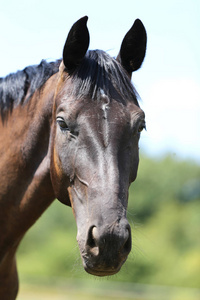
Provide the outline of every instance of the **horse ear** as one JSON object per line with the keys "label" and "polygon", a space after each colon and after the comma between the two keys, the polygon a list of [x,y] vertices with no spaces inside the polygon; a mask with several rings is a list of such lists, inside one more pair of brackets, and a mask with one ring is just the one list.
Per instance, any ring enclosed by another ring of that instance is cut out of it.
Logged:
{"label": "horse ear", "polygon": [[138,19],[134,22],[134,23],[130,30],[127,33],[124,38],[122,42],[120,51],[118,56],[117,59],[122,65],[129,74],[131,76],[132,72],[137,70],[140,68],[145,56],[146,50],[147,37],[145,28],[142,22]]}
{"label": "horse ear", "polygon": [[63,51],[63,61],[66,68],[69,73],[72,73],[80,63],[84,57],[86,53],[89,46],[89,32],[87,27],[87,23],[88,17],[86,16],[77,21],[72,27],[68,35]]}

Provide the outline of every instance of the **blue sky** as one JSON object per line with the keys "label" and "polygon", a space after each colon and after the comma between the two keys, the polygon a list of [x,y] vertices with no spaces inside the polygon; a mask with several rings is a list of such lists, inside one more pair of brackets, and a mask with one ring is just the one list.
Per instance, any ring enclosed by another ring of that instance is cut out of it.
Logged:
{"label": "blue sky", "polygon": [[141,97],[141,106],[146,113],[147,131],[141,136],[141,148],[150,155],[159,156],[165,153],[169,153],[179,158],[192,158],[200,163],[200,0],[170,0],[166,1],[154,0],[125,0],[121,2],[104,0],[98,1],[36,0],[9,0],[1,1],[0,20],[0,38],[1,42],[0,61],[0,76],[2,77],[32,64],[38,64],[43,58],[49,61],[61,58],[63,46],[69,30],[76,20],[85,15],[89,16],[88,26],[90,33],[90,49],[102,49],[108,51],[113,56],[117,56],[122,39],[133,23],[136,18],[140,18],[146,27],[148,38],[146,58],[141,69],[133,74],[133,82]]}

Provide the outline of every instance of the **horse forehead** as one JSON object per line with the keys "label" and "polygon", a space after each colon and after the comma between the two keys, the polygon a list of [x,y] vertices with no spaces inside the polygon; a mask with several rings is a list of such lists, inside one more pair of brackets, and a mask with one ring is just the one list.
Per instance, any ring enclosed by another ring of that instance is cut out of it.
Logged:
{"label": "horse forehead", "polygon": [[95,129],[93,130],[102,136],[105,133],[107,135],[110,133],[115,131],[115,127],[118,131],[119,130],[125,126],[126,124],[130,122],[131,116],[130,110],[127,107],[120,103],[106,99],[105,101],[102,101],[98,103],[93,102],[83,106],[82,107],[80,114],[78,118],[80,122],[81,125],[88,123],[89,127],[86,127],[90,130],[89,128]]}

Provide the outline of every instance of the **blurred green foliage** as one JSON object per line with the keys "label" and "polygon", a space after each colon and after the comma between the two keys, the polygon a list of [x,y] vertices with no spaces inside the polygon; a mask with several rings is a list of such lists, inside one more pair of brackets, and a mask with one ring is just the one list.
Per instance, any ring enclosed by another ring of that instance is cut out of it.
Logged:
{"label": "blurred green foliage", "polygon": [[[178,161],[169,156],[159,160],[141,156],[137,181],[130,186],[129,205],[127,215],[132,227],[133,248],[128,260],[118,274],[110,278],[110,280],[125,282],[146,283],[157,285],[169,285],[200,288],[200,219],[199,215],[200,209],[200,166],[190,161]],[[91,276],[84,273],[76,240],[76,224],[71,209],[55,201],[28,233],[21,244],[18,253],[18,264],[20,275],[23,279],[30,280],[41,278],[63,277],[68,278],[87,278]]]}

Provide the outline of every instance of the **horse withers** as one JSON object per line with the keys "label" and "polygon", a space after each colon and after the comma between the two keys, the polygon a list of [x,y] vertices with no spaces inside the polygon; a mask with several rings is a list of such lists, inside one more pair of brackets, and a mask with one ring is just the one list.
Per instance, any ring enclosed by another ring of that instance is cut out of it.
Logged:
{"label": "horse withers", "polygon": [[131,229],[126,217],[129,184],[136,179],[139,158],[138,147],[140,133],[145,127],[145,116],[137,101],[137,94],[131,83],[131,73],[140,68],[144,58],[146,49],[146,31],[141,21],[137,19],[123,39],[120,51],[116,59],[112,58],[106,53],[100,50],[88,51],[89,43],[89,33],[87,27],[87,17],[83,17],[74,24],[69,33],[64,47],[62,60],[51,63],[42,62],[37,66],[30,66],[21,71],[0,79],[0,169],[1,173],[0,190],[0,222],[1,226],[0,245],[0,299],[15,299],[18,289],[18,279],[15,258],[17,248],[25,233],[56,198],[65,204],[71,206],[77,223],[77,237],[84,268],[88,273],[99,276],[111,275],[118,272],[131,250]]}

